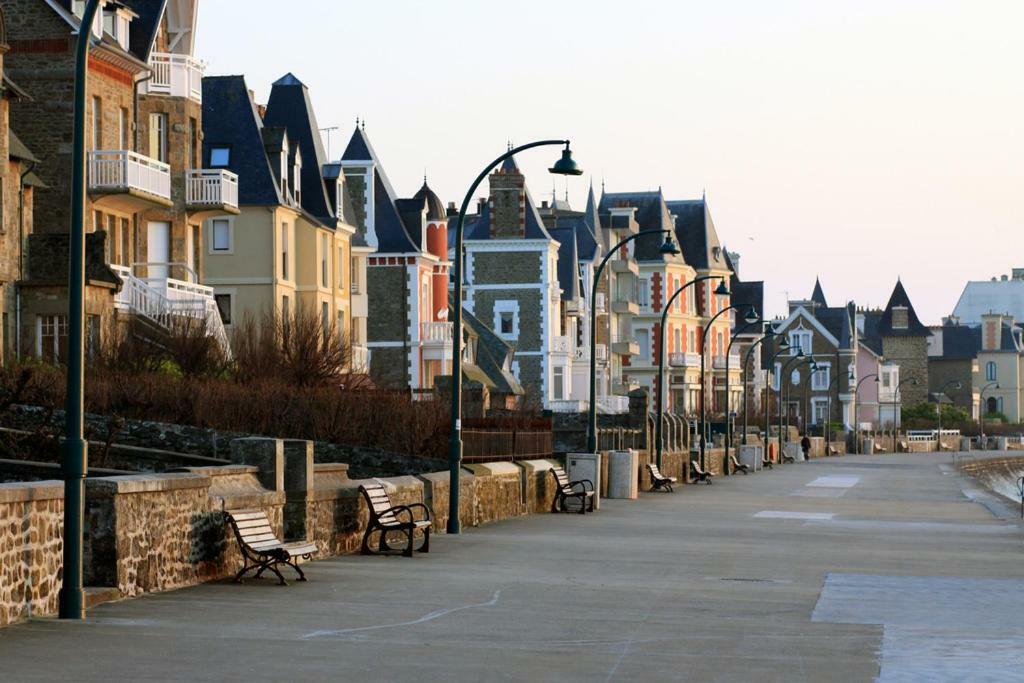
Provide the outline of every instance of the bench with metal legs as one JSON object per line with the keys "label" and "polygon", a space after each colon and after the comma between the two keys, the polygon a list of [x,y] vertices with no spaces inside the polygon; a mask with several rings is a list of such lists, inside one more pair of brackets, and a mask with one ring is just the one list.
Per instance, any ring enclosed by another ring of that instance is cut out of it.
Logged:
{"label": "bench with metal legs", "polygon": [[556,486],[554,499],[552,503],[552,512],[570,512],[568,501],[575,500],[579,502],[578,514],[584,514],[588,511],[593,512],[595,508],[595,492],[593,483],[587,479],[570,481],[565,471],[562,467],[555,466],[550,470],[555,481]]}
{"label": "bench with metal legs", "polygon": [[246,574],[255,570],[255,578],[261,578],[264,572],[269,570],[277,576],[280,585],[288,585],[278,568],[282,564],[289,566],[299,575],[298,581],[306,581],[305,575],[298,565],[298,558],[310,559],[317,549],[315,543],[305,541],[288,543],[281,542],[273,531],[269,519],[263,510],[237,510],[224,513],[234,532],[243,557],[244,564],[234,577],[234,582],[242,583]]}
{"label": "bench with metal legs", "polygon": [[[430,533],[432,525],[429,509],[421,503],[415,503],[408,505],[393,505],[385,488],[381,483],[360,485],[359,491],[366,499],[370,514],[368,525],[362,540],[361,554],[401,554],[406,557],[412,557],[414,550],[414,539],[417,532],[422,533],[423,540],[417,552],[425,553],[429,552]],[[398,533],[404,539],[404,548],[392,548],[388,541],[388,533]],[[374,533],[380,534],[375,550],[371,550],[370,539]],[[414,510],[422,510],[422,516],[417,520]]]}
{"label": "bench with metal legs", "polygon": [[660,490],[668,492],[673,492],[673,485],[677,482],[677,478],[663,475],[658,467],[655,463],[647,463],[646,466],[650,474],[652,483],[651,491],[655,491]]}

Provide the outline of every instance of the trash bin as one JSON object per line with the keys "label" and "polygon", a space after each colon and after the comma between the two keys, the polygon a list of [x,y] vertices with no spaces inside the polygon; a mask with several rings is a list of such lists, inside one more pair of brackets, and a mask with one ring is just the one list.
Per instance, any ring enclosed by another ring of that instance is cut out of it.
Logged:
{"label": "trash bin", "polygon": [[757,471],[762,469],[762,447],[758,445],[740,445],[738,448],[739,455],[738,460],[743,464],[747,466],[749,471]]}
{"label": "trash bin", "polygon": [[639,454],[634,450],[626,450],[610,451],[608,455],[608,470],[607,497],[619,499],[637,499],[639,490]]}

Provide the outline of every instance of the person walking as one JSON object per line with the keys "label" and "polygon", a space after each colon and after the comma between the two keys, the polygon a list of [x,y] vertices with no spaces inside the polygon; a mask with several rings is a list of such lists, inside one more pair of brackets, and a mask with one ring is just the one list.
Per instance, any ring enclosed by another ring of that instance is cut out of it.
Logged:
{"label": "person walking", "polygon": [[808,436],[805,434],[802,439],[800,443],[804,458],[805,462],[809,460],[809,454],[811,446],[811,442]]}

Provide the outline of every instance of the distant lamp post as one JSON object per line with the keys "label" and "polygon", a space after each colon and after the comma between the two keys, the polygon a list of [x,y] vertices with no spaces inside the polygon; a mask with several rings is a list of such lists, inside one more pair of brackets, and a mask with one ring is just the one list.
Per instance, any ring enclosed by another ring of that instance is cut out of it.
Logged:
{"label": "distant lamp post", "polygon": [[663,308],[661,319],[660,336],[658,348],[658,367],[656,401],[655,446],[656,455],[655,462],[658,467],[662,468],[663,446],[662,427],[664,408],[664,360],[667,335],[666,328],[668,315],[676,299],[690,287],[699,282],[714,279],[718,276],[701,276],[694,279],[678,288],[666,302]]}
{"label": "distant lamp post", "polygon": [[[707,380],[706,373],[707,339],[709,333],[713,328],[714,322],[722,315],[732,310],[737,310],[743,306],[737,305],[731,305],[724,307],[711,317],[704,327],[701,337],[700,362],[700,379],[701,383],[700,398],[700,463],[701,469],[706,471],[706,442],[708,434],[706,417],[707,403]],[[715,296],[726,296],[730,293],[723,279],[714,292]],[[712,393],[714,388],[712,380]]]}
{"label": "distant lamp post", "polygon": [[725,352],[725,371],[724,394],[725,401],[724,410],[726,424],[725,445],[725,454],[723,464],[723,472],[728,473],[730,461],[729,457],[732,434],[730,415],[729,379],[730,365],[730,355],[732,346],[740,334],[757,324],[765,323],[760,317],[755,309],[751,307],[744,318],[744,326],[738,327],[735,332],[730,334],[730,339]]}
{"label": "distant lamp post", "polygon": [[520,152],[542,146],[564,145],[562,155],[549,170],[552,174],[565,175],[580,175],[582,171],[573,159],[569,140],[544,140],[530,143],[510,149],[493,161],[476,177],[465,196],[456,224],[454,255],[455,259],[453,276],[455,285],[454,308],[452,366],[451,381],[452,385],[451,424],[449,447],[449,515],[446,527],[449,534],[457,534],[461,532],[459,513],[460,474],[462,458],[461,421],[463,279],[462,277],[464,220],[471,201],[478,187],[491,171],[502,162]]}
{"label": "distant lamp post", "polygon": [[983,451],[985,448],[985,424],[984,419],[987,409],[985,405],[985,394],[988,389],[993,388],[996,390],[1000,389],[998,382],[990,382],[981,389],[980,395],[979,418],[979,429],[980,433],[979,442],[980,447]]}
{"label": "distant lamp post", "polygon": [[784,415],[788,423],[788,385],[792,383],[786,380],[788,370],[790,365],[795,362],[804,362],[805,356],[802,350],[798,347],[795,355],[784,363],[780,370],[779,377],[779,387],[778,394],[779,398],[778,431],[778,448],[779,462],[782,462],[783,448],[784,444],[782,431],[783,427],[783,421]]}
{"label": "distant lamp post", "polygon": [[71,188],[72,192],[69,233],[69,264],[67,332],[68,338],[65,413],[65,439],[62,445],[62,474],[64,482],[63,569],[59,600],[59,617],[63,619],[85,619],[83,571],[84,482],[88,467],[87,443],[84,437],[84,333],[85,255],[84,213],[85,191],[85,109],[88,48],[92,39],[91,27],[100,4],[99,0],[87,0],[83,10],[75,48],[74,116],[72,133]]}
{"label": "distant lamp post", "polygon": [[[842,375],[838,373],[831,380],[826,391],[826,400],[827,398],[825,424],[823,427],[823,434],[827,448],[831,441],[831,390],[834,385],[838,386],[838,381]],[[852,370],[847,376],[848,382],[853,383],[856,378]],[[838,397],[837,402],[838,405]]]}
{"label": "distant lamp post", "polygon": [[[859,380],[855,386],[854,398],[853,415],[854,438],[855,452],[860,453],[860,445],[858,439],[860,430],[858,421],[859,415],[859,390],[862,383],[867,380],[873,378],[876,385],[879,385],[879,377],[877,373],[873,373],[867,375]],[[877,395],[877,386],[876,393]]]}
{"label": "distant lamp post", "polygon": [[897,442],[899,427],[901,423],[901,417],[898,413],[901,409],[901,387],[907,384],[914,386],[921,384],[917,378],[909,378],[898,383],[894,391],[893,396],[893,453],[897,452]]}
{"label": "distant lamp post", "polygon": [[[601,274],[607,263],[619,248],[643,235],[656,234],[665,234],[665,238],[658,251],[663,255],[678,255],[680,252],[673,239],[671,230],[652,229],[640,231],[625,238],[612,247],[596,268],[592,285],[592,291],[590,311],[590,399],[588,420],[587,447],[589,453],[597,453],[598,449],[597,436],[597,402],[596,379],[596,320],[597,316],[596,301]],[[656,425],[658,449],[658,464],[660,467],[660,422]],[[660,410],[660,393],[659,395],[659,412]]]}
{"label": "distant lamp post", "polygon": [[742,375],[744,402],[744,419],[743,424],[742,445],[747,445],[747,439],[749,411],[750,398],[748,395],[748,382],[747,371],[752,354],[757,346],[774,337],[776,333],[770,324],[766,324],[764,331],[763,336],[751,344],[747,350],[743,362]]}
{"label": "distant lamp post", "polygon": [[[782,337],[776,348],[775,353],[771,354],[767,362],[768,367],[778,384],[779,408],[781,412],[782,371],[781,366],[778,373],[774,373],[774,364],[776,359],[781,355],[790,351],[790,345],[786,337]],[[764,411],[765,425],[763,442],[764,444],[764,459],[768,459],[768,454],[770,427],[771,422],[770,417],[771,395],[771,382],[767,382],[766,386]]]}
{"label": "distant lamp post", "polygon": [[941,452],[942,448],[942,398],[947,387],[951,386],[959,391],[962,387],[962,383],[958,380],[950,380],[941,386],[936,396],[937,410],[937,424],[936,447],[936,452]]}

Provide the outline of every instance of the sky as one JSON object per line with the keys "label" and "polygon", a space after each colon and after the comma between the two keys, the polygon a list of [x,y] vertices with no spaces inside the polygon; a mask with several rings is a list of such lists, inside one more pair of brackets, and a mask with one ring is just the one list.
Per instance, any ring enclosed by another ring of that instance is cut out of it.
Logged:
{"label": "sky", "polygon": [[741,253],[741,278],[764,281],[767,313],[783,313],[788,298],[808,298],[818,275],[830,304],[884,305],[899,276],[923,321],[932,325],[951,312],[967,280],[987,280],[1024,265],[1024,3],[1018,0],[690,1],[519,0],[516,4],[459,0],[360,2],[291,1],[246,0],[205,0],[200,4],[196,55],[207,63],[207,75],[242,74],[263,103],[274,80],[291,71],[309,87],[320,128],[330,127],[330,156],[339,157],[359,116],[399,195],[412,196],[425,176],[442,200],[460,202],[473,178],[511,142],[518,144],[542,138],[569,138],[585,176],[567,180],[546,173],[558,150],[530,150],[519,159],[536,202],[556,191],[582,209],[590,182],[609,191],[663,190],[668,200],[706,197],[720,237],[727,248]]}

